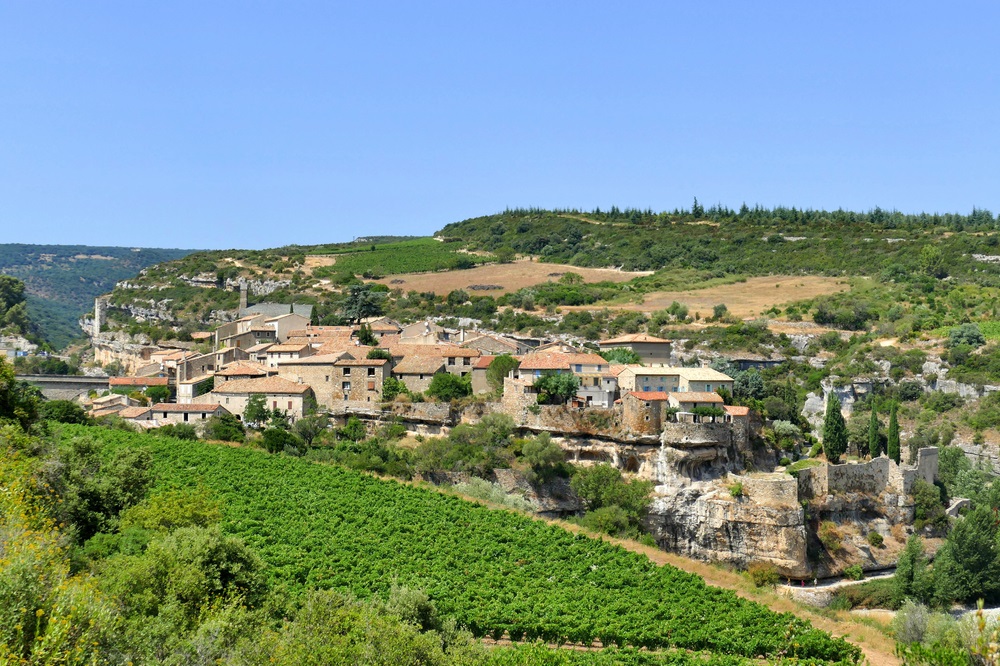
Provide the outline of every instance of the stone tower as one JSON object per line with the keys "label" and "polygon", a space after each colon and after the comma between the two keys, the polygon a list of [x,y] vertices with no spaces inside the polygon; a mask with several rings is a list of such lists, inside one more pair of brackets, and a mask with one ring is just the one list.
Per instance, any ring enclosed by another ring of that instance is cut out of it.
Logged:
{"label": "stone tower", "polygon": [[92,329],[92,337],[96,337],[100,334],[102,325],[106,320],[106,301],[100,297],[95,299],[93,324]]}
{"label": "stone tower", "polygon": [[248,307],[248,288],[247,283],[245,279],[241,279],[239,284],[240,286],[240,295],[239,308],[241,315]]}

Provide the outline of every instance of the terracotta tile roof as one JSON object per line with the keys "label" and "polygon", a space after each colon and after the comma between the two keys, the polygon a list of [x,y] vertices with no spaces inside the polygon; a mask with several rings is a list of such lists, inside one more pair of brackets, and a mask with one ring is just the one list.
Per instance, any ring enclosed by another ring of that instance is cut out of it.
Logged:
{"label": "terracotta tile roof", "polygon": [[345,334],[350,336],[353,330],[351,327],[343,326],[310,326],[303,329],[295,329],[288,332],[289,337],[323,338]]}
{"label": "terracotta tile roof", "polygon": [[723,404],[723,399],[719,394],[712,392],[674,392],[669,395],[679,402],[684,403],[706,402]]}
{"label": "terracotta tile roof", "polygon": [[486,339],[491,340],[503,346],[516,351],[519,347],[517,343],[508,339],[498,336],[485,334],[481,334],[474,337],[466,339],[464,343],[459,343],[463,346],[468,346],[474,342]]}
{"label": "terracotta tile roof", "polygon": [[478,358],[476,362],[472,367],[475,369],[484,369],[488,368],[493,359],[497,357],[493,355],[483,355]]}
{"label": "terracotta tile roof", "polygon": [[606,340],[597,342],[601,346],[617,344],[642,343],[648,343],[671,344],[671,340],[664,339],[641,333],[629,334]]}
{"label": "terracotta tile roof", "polygon": [[455,345],[443,344],[408,344],[384,345],[383,343],[382,347],[386,347],[394,357],[402,356],[406,357],[413,356],[465,357],[473,358],[477,358],[483,354],[478,350],[460,347]]}
{"label": "terracotta tile roof", "polygon": [[211,338],[215,335],[211,332],[198,331],[200,332],[195,332],[191,333],[191,338],[194,340],[203,340]]}
{"label": "terracotta tile roof", "polygon": [[167,386],[169,380],[165,377],[111,377],[109,380],[109,386]]}
{"label": "terracotta tile roof", "polygon": [[689,368],[680,367],[676,368],[677,375],[689,381],[703,381],[722,382],[733,381],[733,379],[725,374],[710,368]]}
{"label": "terracotta tile roof", "polygon": [[748,416],[749,414],[750,408],[746,406],[737,406],[725,405],[724,410],[728,413],[733,416]]}
{"label": "terracotta tile roof", "polygon": [[678,372],[679,368],[673,367],[649,367],[634,365],[624,366],[636,376],[655,376],[659,377],[666,376],[680,376]]}
{"label": "terracotta tile roof", "polygon": [[226,377],[235,376],[264,376],[268,374],[266,369],[262,366],[256,363],[241,361],[235,361],[225,366],[220,370],[216,372],[216,375]]}
{"label": "terracotta tile roof", "polygon": [[266,332],[272,334],[276,334],[276,330],[272,327],[266,326],[260,327],[253,327],[249,330],[252,332]]}
{"label": "terracotta tile roof", "polygon": [[213,412],[221,408],[224,409],[218,403],[194,403],[190,404],[168,403],[158,403],[149,408],[154,412],[182,413],[185,412]]}
{"label": "terracotta tile roof", "polygon": [[344,358],[344,352],[339,353],[327,353],[308,356],[297,359],[290,359],[280,360],[277,364],[281,367],[299,365],[332,365]]}
{"label": "terracotta tile roof", "polygon": [[609,374],[617,377],[626,369],[631,366],[620,364],[611,364],[609,367]]}
{"label": "terracotta tile roof", "polygon": [[146,415],[151,411],[151,407],[127,407],[118,412],[119,416],[126,419],[131,418],[138,418]]}
{"label": "terracotta tile roof", "polygon": [[223,383],[213,389],[213,393],[222,394],[248,394],[252,393],[271,394],[303,394],[312,389],[308,384],[300,384],[278,376],[273,376],[264,378],[232,380]]}
{"label": "terracotta tile roof", "polygon": [[628,394],[636,397],[641,400],[648,401],[665,401],[669,399],[669,394],[665,392],[657,391],[644,392],[634,391]]}
{"label": "terracotta tile roof", "polygon": [[595,365],[607,367],[609,363],[599,355],[586,353],[547,352],[541,353],[528,354],[523,357],[520,368],[524,370],[542,370],[571,369],[571,366],[578,364],[583,365]]}
{"label": "terracotta tile roof", "polygon": [[412,355],[405,357],[393,367],[392,374],[433,374],[443,369],[444,365],[443,359],[437,356],[417,355]]}
{"label": "terracotta tile roof", "polygon": [[353,367],[381,366],[390,362],[386,359],[349,359],[343,358],[334,363],[335,366],[342,367],[346,366]]}
{"label": "terracotta tile roof", "polygon": [[266,352],[269,348],[275,345],[275,343],[259,343],[261,344],[254,345],[244,350],[247,354],[254,354]]}
{"label": "terracotta tile roof", "polygon": [[311,345],[307,343],[286,343],[284,344],[278,344],[271,347],[267,350],[267,354],[276,353],[301,352],[307,349],[311,349]]}

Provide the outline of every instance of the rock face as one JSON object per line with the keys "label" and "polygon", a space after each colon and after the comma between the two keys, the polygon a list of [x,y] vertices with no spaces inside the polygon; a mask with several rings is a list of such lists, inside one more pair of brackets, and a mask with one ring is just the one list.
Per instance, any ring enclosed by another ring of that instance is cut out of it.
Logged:
{"label": "rock face", "polygon": [[[803,507],[774,500],[763,491],[755,499],[753,491],[735,498],[725,489],[710,489],[700,485],[687,488],[673,495],[658,494],[653,501],[647,520],[647,527],[658,543],[664,549],[694,558],[724,563],[743,568],[754,562],[768,562],[784,575],[799,578],[808,577],[811,572],[807,557],[807,537]],[[767,475],[789,479],[794,484],[794,479],[785,475]]]}

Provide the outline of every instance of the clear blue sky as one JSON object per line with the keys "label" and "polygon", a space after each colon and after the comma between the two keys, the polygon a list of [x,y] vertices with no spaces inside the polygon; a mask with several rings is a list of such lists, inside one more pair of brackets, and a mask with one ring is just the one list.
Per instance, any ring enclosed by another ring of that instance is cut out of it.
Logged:
{"label": "clear blue sky", "polygon": [[364,234],[428,234],[451,222],[516,206],[686,208],[692,201],[866,210],[878,206],[911,212],[969,212],[973,206],[1000,209],[1000,2],[511,2],[63,2],[0,0],[0,242],[254,248],[346,240]]}

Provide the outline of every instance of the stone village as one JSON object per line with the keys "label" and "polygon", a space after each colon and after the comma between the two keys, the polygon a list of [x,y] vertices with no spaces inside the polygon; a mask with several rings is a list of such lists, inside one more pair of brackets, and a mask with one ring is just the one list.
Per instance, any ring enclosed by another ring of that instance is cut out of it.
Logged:
{"label": "stone village", "polygon": [[[670,341],[639,333],[598,342],[598,350],[631,349],[642,363],[614,365],[592,350],[561,341],[500,335],[484,331],[447,329],[429,320],[406,325],[375,317],[353,326],[310,326],[311,306],[265,303],[248,307],[245,285],[239,309],[228,323],[192,336],[193,344],[146,345],[121,332],[102,330],[107,303],[97,299],[94,319],[86,323],[98,364],[118,363],[124,376],[109,378],[111,393],[88,402],[92,416],[115,415],[143,429],[174,423],[198,424],[219,413],[242,414],[251,396],[264,395],[268,407],[300,419],[312,405],[342,423],[351,415],[373,424],[395,418],[410,431],[424,435],[444,434],[457,423],[472,423],[491,411],[507,414],[523,432],[548,432],[574,464],[608,463],[635,477],[654,482],[654,496],[645,525],[659,546],[671,552],[743,568],[753,563],[768,563],[789,581],[837,575],[853,564],[869,571],[891,568],[914,523],[913,485],[918,479],[933,484],[937,470],[937,448],[930,447],[911,452],[912,465],[898,464],[884,455],[866,462],[814,466],[789,473],[779,463],[780,452],[761,443],[762,418],[746,407],[725,404],[722,395],[732,394],[733,378],[708,367],[685,367]],[[424,392],[440,372],[470,379],[473,394],[489,398],[461,407],[449,402],[383,401],[383,386],[392,377],[414,394]],[[537,380],[552,374],[574,375],[579,388],[563,404],[540,404]],[[818,525],[833,522],[845,540],[838,557],[818,557]],[[121,389],[167,386],[176,401],[142,406]],[[501,354],[519,362],[504,378],[501,396],[486,378],[490,363]],[[543,490],[537,493],[540,514],[555,517],[575,509]],[[870,533],[878,533],[886,546],[872,548]],[[518,482],[499,473],[496,480],[516,486]]]}

